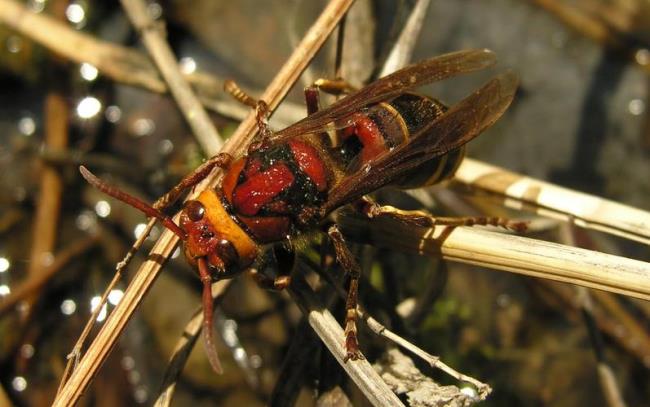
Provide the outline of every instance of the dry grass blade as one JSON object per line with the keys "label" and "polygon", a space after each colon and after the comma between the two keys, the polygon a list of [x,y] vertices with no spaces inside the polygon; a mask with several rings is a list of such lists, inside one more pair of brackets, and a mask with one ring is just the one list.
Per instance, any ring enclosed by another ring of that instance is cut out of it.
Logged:
{"label": "dry grass blade", "polygon": [[28,278],[8,296],[0,300],[0,317],[4,316],[8,311],[12,310],[17,303],[41,288],[46,284],[68,263],[73,259],[95,246],[99,240],[94,236],[90,238],[84,237],[74,242],[56,254],[52,263],[41,270],[38,274]]}
{"label": "dry grass blade", "polygon": [[[132,282],[126,290],[123,299],[109,316],[102,328],[77,367],[59,393],[54,402],[54,406],[65,406],[75,404],[95,375],[141,300],[159,273],[165,260],[170,256],[178,241],[174,234],[165,230],[154,246],[147,261],[141,266]],[[330,2],[321,15],[306,34],[301,42],[262,96],[272,110],[278,105],[326,39],[351,4],[353,0],[336,0]],[[256,132],[255,114],[251,112],[241,124],[225,146],[223,151],[235,155],[239,155],[244,152]],[[195,197],[201,191],[216,181],[218,173],[213,173],[197,187],[191,197]]]}
{"label": "dry grass blade", "polygon": [[[158,93],[167,93],[168,88],[149,58],[143,53],[127,47],[101,40],[77,30],[42,13],[35,13],[25,6],[12,0],[0,0],[0,22],[62,57],[78,63],[89,63],[96,67],[101,74],[119,83],[140,87]],[[219,93],[222,88],[222,80],[204,72],[183,75],[196,91],[201,102],[206,108],[226,116],[241,120],[247,116],[250,110],[246,107],[229,100],[222,100]],[[283,106],[283,116],[278,118],[280,122],[287,124],[292,123],[303,117],[303,108],[296,105]]]}
{"label": "dry grass blade", "polygon": [[386,218],[375,219],[371,221],[351,216],[340,216],[339,222],[345,235],[361,242],[425,255],[440,256],[445,259],[541,278],[584,286],[612,292],[650,301],[650,263],[573,247],[480,229],[476,227],[449,227],[419,228]]}
{"label": "dry grass blade", "polygon": [[530,209],[541,215],[567,221],[573,218],[575,225],[608,233],[650,245],[650,213],[628,206],[587,194],[575,191],[522,175],[472,159],[466,158],[456,173],[454,179],[469,186],[505,196],[505,205],[517,209]]}
{"label": "dry grass blade", "polygon": [[344,362],[346,351],[343,341],[345,336],[341,327],[328,310],[316,302],[316,294],[307,283],[300,272],[295,272],[289,292],[307,317],[309,323],[341,366],[374,406],[404,406],[401,402],[368,362],[364,359],[360,360]]}
{"label": "dry grass blade", "polygon": [[430,0],[419,0],[416,4],[411,12],[407,21],[400,35],[385,62],[379,76],[384,76],[394,72],[399,69],[405,66],[410,62],[415,44],[422,27],[430,2]]}
{"label": "dry grass blade", "polygon": [[177,59],[166,41],[161,24],[153,21],[147,10],[147,4],[142,0],[122,0],[122,5],[132,23],[141,35],[142,40],[169,88],[194,135],[204,151],[210,155],[218,153],[222,146],[222,140],[203,107],[182,75],[177,63]]}
{"label": "dry grass blade", "polygon": [[[173,397],[176,382],[182,370],[183,369],[201,331],[204,317],[202,308],[199,308],[187,324],[172,353],[168,367],[164,375],[161,392],[154,405],[160,407],[169,406]],[[212,285],[212,294],[216,302],[222,297],[232,280],[221,280]]]}

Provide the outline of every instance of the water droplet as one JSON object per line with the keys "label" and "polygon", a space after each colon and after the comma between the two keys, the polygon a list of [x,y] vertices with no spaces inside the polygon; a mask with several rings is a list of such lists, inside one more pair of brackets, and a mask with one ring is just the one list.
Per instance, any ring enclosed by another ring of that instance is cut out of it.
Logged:
{"label": "water droplet", "polygon": [[105,115],[106,118],[109,122],[114,123],[118,122],[121,118],[122,117],[122,113],[121,109],[117,106],[115,105],[111,105],[106,108]]}
{"label": "water droplet", "polygon": [[69,4],[66,10],[65,15],[66,13],[66,18],[78,28],[83,24],[86,17],[86,13],[82,5],[76,2],[72,2],[74,3]]}
{"label": "water droplet", "polygon": [[95,207],[95,211],[99,217],[105,218],[109,216],[111,212],[111,206],[108,202],[104,200],[101,200],[96,203]]}
{"label": "water droplet", "polygon": [[155,130],[155,126],[154,122],[150,119],[144,118],[139,118],[132,123],[131,130],[132,134],[137,137],[147,136],[152,134]]}
{"label": "water droplet", "polygon": [[83,119],[89,119],[93,117],[99,113],[102,107],[101,103],[96,97],[89,96],[82,99],[77,105],[76,110],[78,116]]}
{"label": "water droplet", "polygon": [[647,49],[639,49],[635,54],[635,59],[638,64],[643,65],[647,65],[650,61],[650,51]]}
{"label": "water droplet", "polygon": [[[106,319],[107,313],[107,307],[104,303],[97,317],[97,322],[101,322]],[[102,298],[98,295],[91,298],[90,305],[91,312],[95,312],[94,311],[99,304],[101,299]]]}
{"label": "water droplet", "polygon": [[7,284],[3,284],[1,285],[0,286],[0,297],[9,295],[11,292],[10,288]]}
{"label": "water droplet", "polygon": [[0,257],[0,273],[3,273],[10,269],[11,264],[10,261],[6,258],[4,257]]}
{"label": "water droplet", "polygon": [[34,354],[35,352],[35,348],[30,344],[23,344],[20,349],[20,353],[22,357],[26,359],[30,359]]}
{"label": "water droplet", "polygon": [[117,289],[113,289],[115,290],[111,290],[108,296],[108,300],[112,305],[116,305],[120,302],[124,295],[124,291]]}
{"label": "water droplet", "polygon": [[140,236],[145,230],[147,226],[146,224],[142,223],[141,223],[137,225],[136,226],[134,229],[134,235],[136,239],[140,237]]}
{"label": "water droplet", "polygon": [[645,108],[645,102],[641,99],[633,99],[629,102],[628,107],[628,109],[631,114],[636,116],[640,115],[644,112]]}
{"label": "water droplet", "polygon": [[155,20],[159,19],[162,15],[162,8],[160,4],[156,2],[152,2],[148,4],[147,9],[148,12],[150,17]]}
{"label": "water droplet", "polygon": [[20,133],[26,136],[30,136],[33,135],[36,129],[36,125],[34,119],[31,117],[27,116],[20,119],[17,126]]}
{"label": "water droplet", "polygon": [[98,76],[98,69],[94,66],[91,64],[87,63],[83,63],[80,67],[80,73],[81,77],[87,81],[91,81],[95,80]]}
{"label": "water droplet", "polygon": [[20,376],[17,376],[13,378],[12,382],[12,386],[15,391],[20,392],[24,391],[27,387],[27,381],[24,377]]}
{"label": "water droplet", "polygon": [[61,304],[60,308],[62,313],[65,315],[72,315],[76,310],[76,303],[74,300],[70,299],[65,299]]}
{"label": "water droplet", "polygon": [[7,50],[11,53],[17,53],[21,51],[23,43],[23,41],[21,37],[13,35],[7,38],[6,43]]}

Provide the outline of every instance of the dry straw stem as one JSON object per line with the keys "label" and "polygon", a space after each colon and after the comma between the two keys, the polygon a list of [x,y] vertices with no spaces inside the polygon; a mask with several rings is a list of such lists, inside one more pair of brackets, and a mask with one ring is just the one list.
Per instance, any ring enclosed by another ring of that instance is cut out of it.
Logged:
{"label": "dry straw stem", "polygon": [[395,44],[383,65],[381,72],[379,76],[382,77],[392,73],[402,68],[410,63],[416,41],[422,28],[430,2],[430,0],[419,0],[414,6]]}
{"label": "dry straw stem", "polygon": [[[12,0],[0,0],[0,22],[62,57],[78,63],[89,63],[96,67],[101,74],[117,82],[142,88],[158,93],[167,93],[168,88],[150,59],[143,53],[127,47],[101,40],[73,29],[69,26],[43,13],[35,13],[22,4]],[[184,76],[196,91],[201,102],[206,108],[226,116],[241,120],[246,117],[250,109],[229,100],[222,100],[218,93],[222,90],[222,80],[204,72],[199,71]],[[283,111],[277,119],[283,123],[291,123],[299,119],[304,109],[291,104],[291,107],[283,106]]]}
{"label": "dry straw stem", "polygon": [[[95,375],[140,302],[161,270],[163,264],[177,245],[179,239],[172,233],[165,230],[154,246],[147,261],[141,266],[127,289],[122,300],[106,320],[102,328],[80,361],[77,367],[59,393],[53,404],[57,406],[67,406],[76,403]],[[334,28],[353,0],[335,0],[330,2],[269,86],[262,97],[273,110],[278,105]],[[236,156],[241,155],[256,133],[255,115],[252,111],[225,145],[223,151]],[[190,196],[193,199],[203,190],[216,182],[219,172],[215,172],[200,184]]]}
{"label": "dry straw stem", "polygon": [[317,295],[307,283],[301,272],[294,272],[289,292],[305,314],[310,325],[318,335],[333,356],[368,399],[375,406],[404,406],[401,402],[368,362],[366,359],[344,362],[346,351],[344,344],[345,335],[341,327],[329,311],[321,304],[316,301]]}
{"label": "dry straw stem", "polygon": [[0,317],[12,309],[17,303],[41,288],[46,284],[68,263],[73,259],[89,250],[97,244],[98,240],[95,236],[90,238],[84,237],[70,244],[59,252],[55,257],[53,262],[50,265],[42,267],[39,273],[35,274],[24,281],[7,297],[0,300]]}
{"label": "dry straw stem", "polygon": [[[203,310],[201,306],[194,314],[186,326],[183,332],[175,346],[171,356],[169,364],[166,370],[161,388],[162,390],[157,399],[154,405],[158,407],[164,407],[169,406],[173,398],[176,382],[183,369],[201,331],[204,317]],[[215,300],[214,306],[218,306],[218,304],[225,293],[232,280],[221,280],[212,285],[212,295]]]}
{"label": "dry straw stem", "polygon": [[587,194],[575,191],[512,172],[499,167],[466,158],[455,175],[455,180],[472,187],[506,196],[505,205],[517,209],[530,209],[541,215],[567,221],[572,219],[577,226],[605,232],[650,245],[650,213],[645,211]]}
{"label": "dry straw stem", "polygon": [[182,75],[177,64],[177,60],[165,38],[162,23],[153,21],[147,10],[147,6],[144,0],[121,0],[122,5],[133,25],[139,32],[142,40],[175,99],[181,111],[203,150],[211,154],[218,152],[222,146],[222,140],[203,107]]}
{"label": "dry straw stem", "polygon": [[368,221],[355,216],[339,216],[339,222],[345,235],[365,243],[432,256],[440,256],[444,259],[501,270],[604,290],[650,301],[650,263],[578,248],[502,233],[493,232],[477,227],[459,227],[455,228],[439,226],[432,228],[420,228],[384,217]]}

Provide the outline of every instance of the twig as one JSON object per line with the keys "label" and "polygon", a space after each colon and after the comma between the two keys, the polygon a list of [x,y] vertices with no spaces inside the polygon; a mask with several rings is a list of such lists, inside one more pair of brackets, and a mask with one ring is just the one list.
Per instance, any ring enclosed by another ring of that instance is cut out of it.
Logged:
{"label": "twig", "polygon": [[419,228],[386,218],[375,219],[371,222],[361,218],[348,215],[338,217],[344,234],[361,242],[425,255],[440,256],[444,259],[501,270],[604,290],[643,299],[650,300],[650,264],[626,258],[573,247],[490,231],[476,227],[449,227]]}
{"label": "twig", "polygon": [[[62,178],[57,167],[43,163],[41,168],[39,194],[33,227],[32,244],[30,255],[30,261],[27,273],[30,277],[36,277],[48,263],[47,258],[51,256],[55,248],[64,186]],[[63,149],[67,147],[69,130],[69,109],[66,91],[67,73],[52,55],[52,65],[48,73],[53,76],[57,76],[56,81],[52,81],[45,100],[44,109],[45,122],[44,133],[45,145],[54,149]],[[54,2],[57,15],[62,17],[64,8],[62,2]],[[26,301],[31,305],[35,302],[35,298],[27,298]]]}
{"label": "twig", "polygon": [[[423,360],[433,368],[437,368],[458,380],[470,383],[476,387],[480,399],[485,400],[492,390],[489,385],[469,376],[457,371],[443,362],[437,357],[429,353],[390,330],[373,317],[361,306],[361,305],[357,305],[357,313],[360,319],[364,320],[369,328],[377,335],[382,337],[407,350]],[[345,300],[347,293],[341,285],[342,278],[336,278],[328,269],[328,272],[322,272],[319,270],[314,270],[323,278],[327,280],[336,290],[339,297]]]}
{"label": "twig", "polygon": [[146,4],[143,0],[121,0],[123,7],[132,23],[141,36],[142,40],[175,99],[183,115],[191,128],[194,135],[205,152],[212,156],[222,148],[222,140],[203,107],[180,72],[176,59],[163,35],[161,22],[155,22],[149,15]]}
{"label": "twig", "polygon": [[[124,297],[108,317],[104,325],[80,362],[78,368],[74,371],[54,402],[54,406],[67,406],[75,403],[92,380],[139,303],[159,273],[164,262],[171,254],[179,241],[173,233],[165,230],[154,246],[147,261],[141,265],[132,282],[125,291]],[[324,42],[353,1],[350,0],[335,0],[330,2],[321,15],[307,33],[297,48],[268,87],[262,98],[273,109],[280,103],[300,74]],[[252,139],[256,131],[255,115],[252,111],[224,146],[223,151],[238,156],[242,154]],[[219,172],[215,172],[200,184],[190,196],[191,200],[206,188],[214,184],[218,177]]]}
{"label": "twig", "polygon": [[420,372],[414,364],[412,360],[397,349],[390,349],[375,366],[381,376],[394,391],[401,395],[406,395],[410,407],[467,406],[479,400],[476,396],[467,394],[457,386],[441,386]]}
{"label": "twig", "polygon": [[73,259],[79,256],[96,245],[98,239],[94,236],[90,238],[86,237],[78,240],[72,243],[63,249],[54,257],[54,261],[47,266],[43,266],[39,273],[29,277],[13,290],[11,294],[0,301],[0,317],[4,316],[8,311],[12,310],[15,305],[41,288],[46,284],[66,265]]}
{"label": "twig", "polygon": [[408,64],[410,62],[415,44],[421,30],[430,2],[430,0],[418,0],[411,12],[394,46],[385,61],[379,76],[381,77],[392,73]]}
{"label": "twig", "polygon": [[346,350],[343,342],[345,337],[342,329],[328,310],[316,301],[316,294],[304,279],[301,272],[294,272],[290,292],[296,302],[306,315],[309,323],[341,366],[374,406],[403,406],[401,402],[378,375],[372,367],[365,359],[345,362]]}
{"label": "twig", "polygon": [[145,229],[136,240],[123,259],[116,265],[116,269],[113,277],[111,281],[105,289],[97,305],[93,311],[82,332],[74,345],[72,350],[67,356],[67,363],[57,391],[57,395],[62,390],[63,386],[67,381],[70,374],[79,362],[83,346],[95,323],[100,312],[102,311],[110,293],[122,278],[124,269],[128,265],[149,235],[156,222],[156,219],[150,219]]}
{"label": "twig", "polygon": [[[0,22],[62,57],[78,63],[89,63],[96,67],[101,74],[117,82],[142,88],[158,93],[168,92],[167,86],[154,66],[146,55],[136,50],[101,40],[92,36],[73,29],[45,14],[33,12],[25,6],[12,0],[0,0]],[[184,75],[196,91],[201,102],[206,108],[232,118],[241,120],[249,114],[249,109],[220,96],[223,80],[203,72],[198,71],[190,74]],[[283,107],[282,111],[276,119],[283,124],[290,124],[303,117],[304,108],[291,104]]]}
{"label": "twig", "polygon": [[[186,326],[181,336],[175,346],[168,365],[164,375],[160,393],[154,405],[158,407],[164,407],[169,406],[173,398],[175,387],[178,377],[182,371],[201,331],[203,323],[204,314],[202,308],[199,308],[194,314]],[[230,284],[232,280],[221,280],[212,285],[212,295],[217,306]]]}
{"label": "twig", "polygon": [[[587,329],[592,347],[594,351],[601,388],[610,407],[625,407],[625,403],[622,397],[622,393],[614,375],[605,357],[605,347],[601,332],[598,327],[594,313],[593,301],[589,290],[584,287],[576,286],[575,290],[578,304],[582,312],[583,321]],[[576,246],[576,238],[575,234],[577,231],[574,225],[570,222],[560,229],[561,241],[572,246]]]}
{"label": "twig", "polygon": [[566,221],[572,218],[577,226],[605,232],[650,245],[650,213],[645,211],[587,194],[575,191],[519,174],[469,158],[465,158],[455,175],[454,179],[468,186],[505,196],[505,205],[517,209],[529,209],[541,215]]}

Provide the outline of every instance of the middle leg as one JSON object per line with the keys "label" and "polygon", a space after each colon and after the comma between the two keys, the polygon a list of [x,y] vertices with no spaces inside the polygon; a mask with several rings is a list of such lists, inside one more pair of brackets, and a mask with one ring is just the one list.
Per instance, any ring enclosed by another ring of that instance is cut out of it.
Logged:
{"label": "middle leg", "polygon": [[344,362],[351,359],[356,360],[365,358],[359,349],[357,337],[357,329],[356,325],[357,315],[358,288],[360,275],[360,269],[337,226],[333,224],[328,230],[328,235],[333,244],[338,262],[350,277],[348,292],[345,308],[346,309],[345,324],[345,345],[347,353],[344,359]]}

